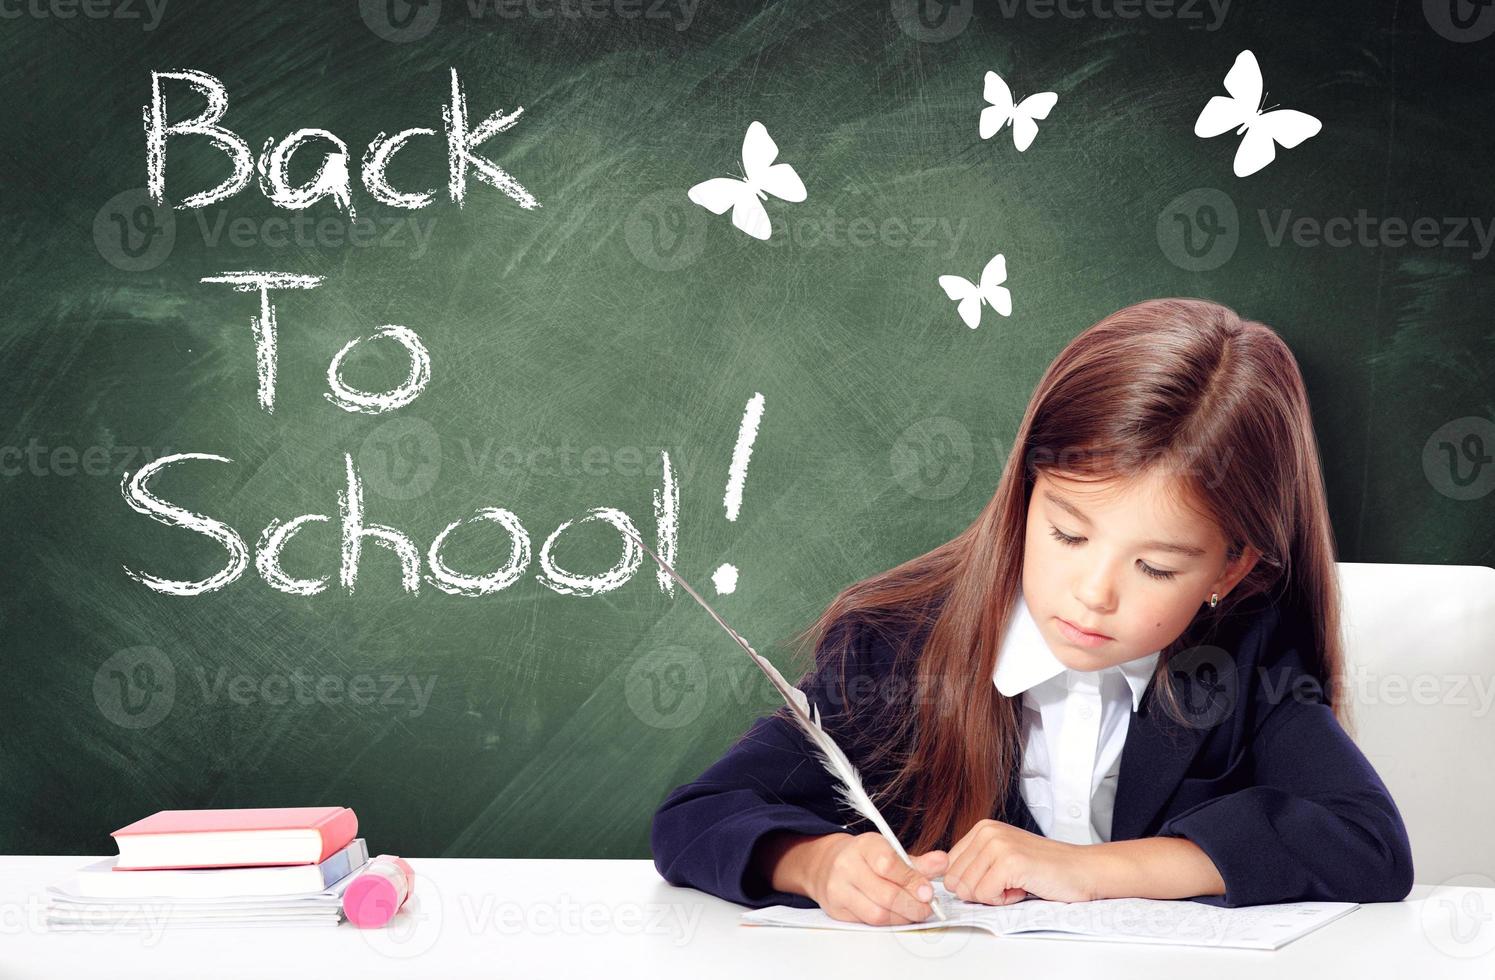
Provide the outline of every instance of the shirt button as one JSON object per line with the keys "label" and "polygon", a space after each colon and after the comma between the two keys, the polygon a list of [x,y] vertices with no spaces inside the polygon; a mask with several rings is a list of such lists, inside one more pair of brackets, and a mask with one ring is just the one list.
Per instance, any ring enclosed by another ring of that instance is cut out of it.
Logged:
{"label": "shirt button", "polygon": [[1084,705],[1080,707],[1079,713],[1082,719],[1088,719],[1092,717],[1093,711],[1092,707],[1088,705]]}
{"label": "shirt button", "polygon": [[1081,813],[1081,809],[1079,805],[1073,803],[1069,805],[1068,810],[1069,816],[1073,818],[1078,818]]}

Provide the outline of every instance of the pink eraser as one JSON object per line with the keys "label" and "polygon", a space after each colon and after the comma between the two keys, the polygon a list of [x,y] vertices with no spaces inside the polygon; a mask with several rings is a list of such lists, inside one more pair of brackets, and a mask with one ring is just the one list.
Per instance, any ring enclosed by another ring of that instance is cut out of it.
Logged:
{"label": "pink eraser", "polygon": [[388,923],[414,890],[414,872],[409,863],[394,855],[380,855],[371,861],[370,866],[347,886],[343,894],[342,908],[349,921],[359,928],[378,928]]}

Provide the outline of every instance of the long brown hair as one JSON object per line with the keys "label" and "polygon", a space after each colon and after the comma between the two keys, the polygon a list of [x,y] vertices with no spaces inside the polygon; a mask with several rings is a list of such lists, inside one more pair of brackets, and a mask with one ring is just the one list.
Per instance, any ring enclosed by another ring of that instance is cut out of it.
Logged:
{"label": "long brown hair", "polygon": [[896,751],[891,781],[876,795],[913,799],[898,837],[914,834],[913,854],[951,845],[1007,798],[1021,760],[1020,698],[1002,696],[990,679],[1019,591],[1029,498],[1038,472],[1056,471],[1071,479],[1107,479],[1162,465],[1177,471],[1181,498],[1220,528],[1233,559],[1249,544],[1261,558],[1215,610],[1203,604],[1193,623],[1160,656],[1153,685],[1170,716],[1183,719],[1166,672],[1171,657],[1211,634],[1213,626],[1253,595],[1295,604],[1313,625],[1314,649],[1302,652],[1340,722],[1348,729],[1347,704],[1340,696],[1343,670],[1335,554],[1318,451],[1302,376],[1290,349],[1272,329],[1211,301],[1172,297],[1137,303],[1104,318],[1071,341],[1049,366],[1029,401],[994,494],[969,526],[950,542],[843,590],[797,641],[816,650],[817,670],[832,666],[836,653],[826,638],[851,623],[917,649],[899,649],[899,659],[918,663],[910,703],[885,705],[890,734],[863,768]]}

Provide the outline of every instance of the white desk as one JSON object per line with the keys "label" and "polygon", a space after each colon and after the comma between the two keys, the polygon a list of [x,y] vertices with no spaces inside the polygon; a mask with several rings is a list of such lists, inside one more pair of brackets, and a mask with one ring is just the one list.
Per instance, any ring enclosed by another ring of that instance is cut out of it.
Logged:
{"label": "white desk", "polygon": [[690,977],[764,977],[769,970],[801,977],[994,977],[1057,977],[1102,975],[1111,980],[1189,975],[1248,980],[1339,977],[1495,977],[1495,888],[1457,889],[1420,885],[1405,902],[1364,906],[1275,952],[994,937],[978,930],[873,935],[739,926],[740,907],[690,889],[669,887],[646,860],[511,860],[411,859],[418,875],[419,909],[402,911],[388,930],[359,930],[350,926],[235,929],[171,929],[150,932],[46,933],[43,923],[46,887],[94,857],[0,857],[0,978],[67,977],[419,977]]}

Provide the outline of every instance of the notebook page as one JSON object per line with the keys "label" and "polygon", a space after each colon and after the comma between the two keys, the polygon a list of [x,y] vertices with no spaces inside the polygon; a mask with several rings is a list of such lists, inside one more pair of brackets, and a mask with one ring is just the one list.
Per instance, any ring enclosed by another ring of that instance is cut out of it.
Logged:
{"label": "notebook page", "polygon": [[1359,907],[1354,903],[1306,902],[1227,908],[1186,901],[1168,901],[1130,898],[1067,903],[1030,899],[1008,906],[992,906],[962,901],[936,881],[935,896],[947,914],[947,922],[932,917],[925,922],[888,926],[877,926],[833,919],[819,908],[804,909],[782,906],[747,911],[740,917],[741,924],[851,931],[902,931],[973,926],[1001,936],[1074,939],[1235,948],[1275,949]]}

